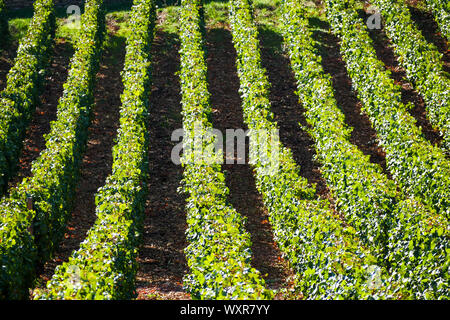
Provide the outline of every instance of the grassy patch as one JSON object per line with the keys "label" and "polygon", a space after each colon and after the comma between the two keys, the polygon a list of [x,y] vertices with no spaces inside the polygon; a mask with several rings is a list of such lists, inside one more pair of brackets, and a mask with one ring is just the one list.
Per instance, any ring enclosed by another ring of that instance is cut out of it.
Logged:
{"label": "grassy patch", "polygon": [[20,41],[21,38],[26,35],[31,18],[17,18],[9,20],[9,23],[10,41]]}
{"label": "grassy patch", "polygon": [[227,22],[228,12],[228,4],[227,2],[217,1],[213,1],[215,2],[210,2],[205,5],[205,19],[207,26],[207,27],[211,28],[225,24]]}
{"label": "grassy patch", "polygon": [[180,7],[178,6],[169,6],[164,8],[158,9],[158,24],[157,28],[162,31],[169,33],[173,33],[177,34],[178,32],[179,27]]}

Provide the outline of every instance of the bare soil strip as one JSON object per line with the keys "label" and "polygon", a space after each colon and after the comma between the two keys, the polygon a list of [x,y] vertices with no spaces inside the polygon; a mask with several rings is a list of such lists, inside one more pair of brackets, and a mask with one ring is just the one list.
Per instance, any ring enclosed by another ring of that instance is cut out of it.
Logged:
{"label": "bare soil strip", "polygon": [[0,50],[0,91],[2,91],[6,86],[6,78],[9,71],[13,65],[15,57],[16,57],[18,45],[18,41],[13,43],[9,42],[4,45]]}
{"label": "bare soil strip", "polygon": [[9,183],[9,188],[16,186],[22,179],[31,175],[31,164],[39,155],[41,151],[45,148],[45,142],[44,135],[50,131],[50,122],[56,119],[58,101],[63,92],[63,85],[67,78],[69,64],[70,58],[73,54],[74,50],[71,44],[63,39],[57,39],[53,51],[53,56],[48,69],[44,83],[43,93],[40,98],[40,102],[37,106],[34,114],[26,133],[21,155],[19,158],[18,171],[14,178]]}
{"label": "bare soil strip", "polygon": [[267,70],[267,74],[271,85],[270,94],[269,98],[271,102],[274,115],[280,129],[280,139],[282,143],[292,151],[295,161],[300,167],[301,175],[307,179],[309,183],[316,184],[317,193],[322,197],[331,199],[327,185],[320,172],[320,165],[313,158],[316,153],[313,138],[301,127],[306,127],[307,123],[304,114],[304,109],[298,97],[295,93],[297,89],[295,77],[290,67],[290,60],[281,51],[282,43],[282,39],[281,35],[271,30],[260,28],[261,55],[263,67]]}
{"label": "bare soil strip", "polygon": [[319,44],[319,51],[322,57],[322,65],[325,72],[331,74],[333,87],[335,94],[334,96],[338,106],[345,115],[345,121],[347,125],[353,128],[353,130],[350,138],[350,142],[355,145],[366,155],[370,155],[370,161],[380,165],[384,172],[388,177],[392,177],[386,168],[385,153],[378,144],[376,132],[372,127],[369,119],[361,110],[362,105],[356,95],[356,93],[352,88],[352,82],[347,72],[345,63],[340,54],[339,42],[338,38],[328,32],[314,31],[314,37]]}
{"label": "bare soil strip", "polygon": [[[256,188],[252,170],[248,163],[248,155],[246,151],[247,164],[224,164],[223,169],[226,176],[226,184],[230,191],[229,201],[238,212],[247,218],[246,227],[251,236],[252,246],[252,266],[260,271],[268,287],[272,289],[280,289],[287,288],[292,285],[291,280],[292,274],[273,239],[273,234],[268,219],[268,214],[262,203],[262,199]],[[239,80],[235,66],[236,54],[233,45],[230,31],[226,27],[207,30],[207,55],[209,89],[211,93],[211,104],[213,108],[213,125],[225,135],[225,129],[248,129],[243,122],[243,114],[239,92]],[[237,161],[237,154],[234,154],[234,161]],[[248,149],[248,140],[246,150]]]}
{"label": "bare soil strip", "polygon": [[444,70],[450,74],[450,50],[447,39],[441,35],[437,24],[432,14],[428,12],[421,11],[421,10],[412,6],[408,6],[413,20],[421,31],[426,40],[431,43],[435,45],[439,51],[443,54],[442,60],[444,64]]}
{"label": "bare soil strip", "polygon": [[439,131],[434,129],[428,119],[424,100],[420,94],[415,90],[410,82],[406,78],[406,72],[399,64],[396,56],[388,38],[383,30],[370,30],[369,34],[372,40],[377,56],[385,65],[387,69],[391,71],[391,75],[397,85],[401,86],[402,102],[405,104],[409,103],[413,104],[413,108],[408,111],[416,120],[418,126],[420,126],[425,137],[431,144],[438,144],[442,139],[440,136]]}
{"label": "bare soil strip", "polygon": [[[81,174],[76,193],[72,215],[69,221],[65,236],[53,258],[43,266],[36,287],[44,288],[46,283],[52,276],[57,265],[67,261],[73,251],[78,249],[81,242],[85,239],[87,231],[91,228],[95,221],[95,194],[98,188],[104,185],[106,177],[111,173],[112,159],[112,149],[119,123],[120,94],[123,90],[120,73],[123,68],[125,43],[113,50],[105,49],[100,62],[100,67],[97,76],[97,84],[94,92],[95,100],[87,147],[81,167]],[[110,28],[109,35],[114,38],[114,33]]]}
{"label": "bare soil strip", "polygon": [[177,191],[182,178],[182,167],[174,164],[171,160],[172,148],[179,142],[171,142],[171,132],[182,127],[181,100],[179,79],[176,73],[179,69],[179,41],[176,35],[157,30],[151,54],[153,58],[153,69],[152,73],[153,83],[150,99],[150,119],[149,126],[150,134],[149,157],[150,170],[149,175],[149,194],[144,225],[143,241],[138,260],[139,266],[136,282],[138,299],[142,300],[159,299],[170,300],[191,298],[188,294],[184,292],[182,284],[183,278],[188,269],[184,253],[184,249],[187,245],[185,234],[187,226],[185,209],[185,199]]}

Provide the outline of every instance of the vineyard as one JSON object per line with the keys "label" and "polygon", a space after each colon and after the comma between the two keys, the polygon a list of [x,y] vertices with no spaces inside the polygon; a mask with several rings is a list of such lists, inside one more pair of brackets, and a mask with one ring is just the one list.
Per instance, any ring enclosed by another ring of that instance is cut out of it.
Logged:
{"label": "vineyard", "polygon": [[7,0],[0,0],[0,300],[225,300],[379,299],[383,300],[450,299],[450,2],[443,0],[214,0],[141,0],[127,1],[85,0],[82,6],[58,6],[54,0],[35,0],[31,8],[12,8]]}

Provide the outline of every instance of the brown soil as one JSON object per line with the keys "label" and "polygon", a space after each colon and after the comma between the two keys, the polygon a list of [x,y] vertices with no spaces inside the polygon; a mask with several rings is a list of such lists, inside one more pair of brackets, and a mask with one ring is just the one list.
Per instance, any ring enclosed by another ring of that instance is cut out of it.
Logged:
{"label": "brown soil", "polygon": [[57,39],[53,51],[53,57],[46,75],[44,84],[43,93],[40,98],[40,102],[37,106],[34,114],[26,133],[22,151],[19,161],[18,172],[9,183],[10,188],[18,184],[22,179],[31,175],[31,164],[39,155],[45,146],[45,142],[44,135],[50,131],[50,122],[56,119],[58,101],[63,92],[63,85],[66,80],[67,76],[70,58],[73,54],[74,50],[71,44],[63,39]]}
{"label": "brown soil", "polygon": [[185,234],[186,225],[185,199],[177,192],[182,176],[183,168],[172,163],[171,158],[172,148],[179,142],[171,142],[171,132],[182,127],[181,102],[179,78],[175,73],[179,70],[179,39],[174,35],[157,30],[151,52],[153,59],[153,83],[150,101],[150,115],[149,128],[150,134],[149,157],[150,168],[149,177],[149,194],[144,225],[143,241],[138,260],[139,266],[136,282],[137,291],[139,300],[162,299],[166,300],[189,299],[189,294],[185,293],[182,286],[183,278],[188,269],[184,254],[184,249],[187,245]]}
{"label": "brown soil", "polygon": [[372,40],[377,56],[385,65],[387,69],[391,72],[391,76],[397,85],[401,86],[402,102],[406,104],[410,103],[414,106],[408,112],[417,120],[417,125],[421,127],[424,135],[427,140],[433,144],[438,144],[442,139],[437,129],[435,131],[427,118],[425,103],[422,97],[413,87],[411,83],[406,80],[406,72],[399,64],[390,42],[383,30],[370,30],[369,34]]}
{"label": "brown soil", "polygon": [[444,71],[450,73],[450,50],[447,39],[442,35],[441,35],[437,24],[433,17],[432,13],[420,10],[420,9],[410,6],[409,9],[413,20],[425,38],[428,42],[434,44],[439,51],[443,54],[442,61],[444,65]]}
{"label": "brown soil", "polygon": [[15,56],[16,57],[18,45],[18,41],[13,43],[7,43],[4,47],[0,49],[0,91],[2,91],[6,86],[6,81],[7,75],[9,71],[13,65],[14,61]]}
{"label": "brown soil", "polygon": [[317,194],[324,198],[331,200],[328,188],[325,181],[320,172],[320,165],[313,159],[316,154],[313,138],[301,127],[307,127],[307,123],[304,115],[305,111],[296,94],[297,87],[295,77],[290,67],[290,60],[281,52],[282,40],[280,35],[268,29],[260,29],[260,37],[262,65],[266,69],[271,87],[269,97],[274,115],[280,130],[280,139],[282,143],[292,151],[295,161],[299,165],[301,175],[308,180],[309,183],[316,184]]}
{"label": "brown soil", "polygon": [[[68,260],[72,252],[78,249],[81,242],[85,239],[87,231],[94,223],[96,218],[95,211],[95,194],[98,188],[104,185],[106,177],[111,173],[112,159],[112,149],[119,122],[120,94],[123,90],[120,73],[123,68],[124,50],[124,44],[117,50],[105,49],[101,58],[99,71],[97,75],[97,83],[94,93],[95,100],[86,152],[83,159],[71,217],[68,223],[66,234],[53,258],[44,265],[39,277],[38,285],[43,287],[53,274],[56,266]],[[109,28],[110,37],[114,34]]]}
{"label": "brown soil", "polygon": [[[252,266],[260,271],[268,287],[272,289],[281,289],[290,287],[292,274],[273,239],[273,235],[266,210],[263,205],[261,196],[257,191],[251,167],[247,164],[224,164],[223,169],[226,176],[226,182],[230,192],[229,200],[238,212],[247,218],[246,229],[250,233],[252,245]],[[235,64],[236,54],[232,43],[230,30],[223,28],[207,30],[207,47],[208,81],[211,94],[211,104],[213,108],[213,126],[225,133],[225,129],[248,129],[243,122],[243,114],[239,92],[239,81]],[[233,160],[237,160],[236,153]]]}
{"label": "brown soil", "polygon": [[365,155],[369,155],[371,162],[380,165],[384,173],[390,176],[386,166],[385,153],[378,144],[378,140],[376,132],[372,127],[369,118],[361,110],[362,105],[352,87],[352,83],[347,71],[345,63],[340,54],[339,39],[329,32],[315,31],[314,36],[320,46],[319,50],[322,56],[322,65],[325,72],[331,74],[333,87],[335,94],[334,96],[338,106],[344,114],[346,124],[353,129],[350,139],[350,142],[358,147]]}

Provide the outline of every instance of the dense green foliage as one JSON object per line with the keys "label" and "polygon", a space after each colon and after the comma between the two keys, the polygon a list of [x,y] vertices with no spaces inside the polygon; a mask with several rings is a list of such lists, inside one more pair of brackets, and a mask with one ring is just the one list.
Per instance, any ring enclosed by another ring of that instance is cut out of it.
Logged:
{"label": "dense green foliage", "polygon": [[22,183],[10,192],[10,197],[2,200],[0,204],[0,257],[1,261],[0,280],[0,298],[18,299],[28,296],[28,287],[33,276],[36,265],[47,260],[58,244],[64,233],[67,218],[68,218],[79,173],[79,169],[87,138],[87,131],[90,121],[91,107],[93,103],[93,92],[104,33],[105,23],[101,0],[88,0],[82,18],[79,36],[62,97],[59,99],[57,120],[52,122],[50,131],[46,136],[46,148],[32,164],[32,177],[24,179]]}
{"label": "dense green foliage", "polygon": [[0,48],[4,43],[5,39],[7,38],[9,33],[8,28],[8,24],[6,10],[5,0],[0,0],[0,36],[1,34],[0,41]]}
{"label": "dense green foliage", "polygon": [[447,0],[425,0],[427,6],[432,10],[435,19],[437,23],[442,34],[450,41],[450,2]]}
{"label": "dense green foliage", "polygon": [[393,286],[392,290],[399,292],[403,298],[448,298],[448,270],[449,262],[447,256],[450,241],[448,221],[444,217],[430,214],[417,201],[406,199],[397,191],[395,184],[384,175],[380,166],[370,162],[368,157],[349,141],[351,129],[346,126],[344,114],[338,107],[334,98],[331,76],[324,73],[317,47],[308,26],[307,17],[299,5],[298,0],[286,0],[283,7],[284,11],[282,25],[283,34],[290,61],[297,80],[298,94],[306,110],[305,114],[322,165],[321,170],[336,201],[336,208],[345,215],[346,220],[355,228],[357,235],[378,259],[379,264],[392,271],[389,283]]}
{"label": "dense green foliage", "polygon": [[[298,274],[298,285],[306,299],[357,299],[382,297],[386,298],[393,297],[391,290],[384,285],[380,274],[380,287],[373,287],[371,279],[379,268],[374,266],[376,260],[361,245],[353,228],[346,226],[334,214],[327,201],[315,199],[315,188],[309,186],[306,180],[299,175],[299,169],[292,157],[291,151],[278,143],[280,148],[274,148],[269,152],[279,152],[277,170],[273,171],[272,164],[265,160],[263,154],[251,154],[258,189],[263,196],[263,201],[269,212],[270,221],[274,231],[274,236],[281,250],[287,257],[291,265]],[[230,5],[230,21],[234,43],[238,58],[237,65],[244,116],[244,121],[250,129],[250,149],[258,140],[254,135],[261,130],[269,132],[278,127],[274,120],[269,99],[269,83],[261,62],[257,29],[252,20],[251,7],[246,0],[231,0]]]}
{"label": "dense green foliage", "polygon": [[[5,191],[9,180],[16,170],[19,155],[22,148],[22,141],[30,119],[35,109],[47,65],[49,61],[55,30],[55,19],[53,9],[53,0],[39,0],[34,3],[34,14],[25,37],[20,42],[17,54],[14,63],[7,76],[7,85],[0,95],[0,190]],[[0,20],[3,15],[0,11]],[[0,30],[3,25],[0,21]]]}
{"label": "dense green foliage", "polygon": [[[269,98],[270,86],[261,58],[258,28],[253,19],[252,0],[232,0],[217,7],[207,3],[211,26],[226,24],[227,6],[233,42],[237,55],[236,63],[245,125],[249,128],[249,156],[258,189],[268,213],[275,241],[295,273],[295,290],[306,299],[450,299],[450,225],[450,160],[443,150],[427,141],[402,102],[401,91],[375,53],[364,22],[358,17],[354,0],[323,0],[333,32],[341,38],[340,50],[357,94],[386,154],[388,176],[351,142],[352,131],[336,101],[331,75],[324,73],[319,43],[314,39],[312,29],[317,21],[309,17],[303,0],[283,0],[274,2],[258,1],[254,11],[263,27],[287,51],[297,83],[297,93],[305,110],[306,130],[313,139],[320,171],[327,184],[330,199],[321,198],[303,176],[290,150],[279,141],[278,128]],[[150,138],[148,126],[152,77],[151,52],[156,19],[157,0],[135,0],[132,9],[121,14],[119,24],[126,22],[130,29],[120,31],[127,39],[120,112],[120,125],[113,149],[112,172],[95,195],[97,219],[78,249],[55,272],[45,289],[34,290],[34,299],[132,299],[136,297],[135,284],[138,248],[141,240],[148,189],[148,151]],[[184,289],[195,299],[272,299],[276,293],[268,289],[262,275],[252,266],[251,237],[245,226],[246,221],[229,202],[229,192],[221,166],[224,156],[213,130],[204,41],[205,37],[204,4],[203,0],[183,0],[181,7],[173,7],[168,21],[179,30],[181,67],[180,75],[183,124],[183,178],[180,190],[186,192],[187,238],[189,244],[185,249],[189,272],[184,278]],[[26,299],[37,272],[52,255],[63,237],[71,210],[86,142],[94,98],[93,93],[105,29],[103,0],[87,0],[63,96],[59,99],[57,120],[52,122],[46,138],[46,147],[32,164],[32,174],[0,201],[0,299]],[[0,189],[5,189],[15,170],[24,135],[39,95],[55,32],[55,21],[52,0],[37,0],[28,33],[21,41],[18,54],[0,101]],[[436,48],[427,42],[412,21],[406,5],[397,0],[373,0],[380,8],[386,22],[386,32],[410,81],[425,98],[430,122],[444,134],[443,148],[449,148],[449,85]],[[445,1],[427,0],[440,26],[448,24],[448,7]],[[0,31],[4,26],[4,0],[0,0]]]}
{"label": "dense green foliage", "polygon": [[36,294],[35,299],[129,299],[135,296],[134,282],[137,269],[137,249],[141,236],[147,190],[148,158],[148,108],[151,79],[150,68],[150,54],[155,17],[155,6],[153,0],[135,0],[129,23],[132,31],[127,41],[125,64],[122,76],[124,88],[120,113],[120,128],[118,132],[117,142],[113,149],[113,161],[112,174],[107,178],[105,186],[101,188],[96,196],[96,208],[97,220],[78,250],[73,253],[69,261],[57,267],[54,275],[47,285],[47,290]]}
{"label": "dense green foliage", "polygon": [[394,51],[399,57],[399,63],[405,69],[407,77],[414,85],[424,98],[426,105],[427,115],[434,127],[440,130],[443,136],[443,147],[450,151],[450,79],[443,72],[443,64],[441,60],[442,56],[434,45],[427,42],[417,27],[412,19],[408,9],[403,3],[398,0],[374,0],[374,4],[378,6],[384,18],[385,22],[384,30],[393,43]]}
{"label": "dense green foliage", "polygon": [[[182,6],[180,31],[181,45],[180,51],[181,59],[180,77],[182,91],[183,121],[184,134],[183,141],[184,150],[182,160],[184,171],[183,185],[187,196],[187,238],[189,244],[185,251],[188,264],[191,271],[184,279],[185,286],[194,299],[267,299],[272,297],[271,291],[265,289],[265,283],[258,271],[251,267],[250,235],[245,229],[243,217],[227,202],[228,189],[220,165],[223,155],[221,151],[217,154],[213,151],[214,139],[210,131],[212,126],[209,120],[211,112],[207,82],[207,71],[203,43],[203,33],[204,25],[201,0],[182,0]],[[198,142],[196,136],[203,136],[203,141]]]}
{"label": "dense green foliage", "polygon": [[341,39],[340,50],[358,97],[362,103],[362,109],[368,116],[377,134],[380,144],[386,153],[386,159],[387,167],[399,187],[407,194],[420,200],[432,210],[437,212],[448,219],[450,215],[450,162],[439,148],[431,145],[424,137],[420,129],[416,125],[415,120],[407,111],[407,107],[401,101],[401,91],[384,67],[383,63],[378,60],[365,24],[353,8],[348,6],[348,2],[333,0],[326,0],[327,15],[333,30]]}

